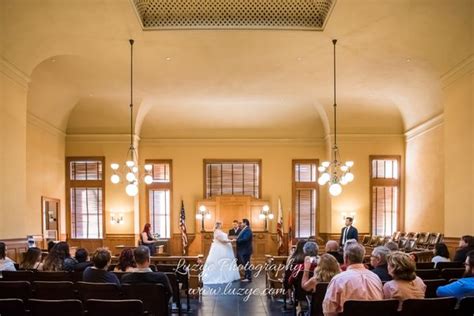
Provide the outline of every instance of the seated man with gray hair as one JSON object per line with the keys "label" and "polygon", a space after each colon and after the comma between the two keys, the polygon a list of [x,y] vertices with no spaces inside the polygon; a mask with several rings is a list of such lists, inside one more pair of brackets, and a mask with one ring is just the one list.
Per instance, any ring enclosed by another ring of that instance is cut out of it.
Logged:
{"label": "seated man with gray hair", "polygon": [[365,252],[365,248],[357,242],[351,242],[347,241],[345,245],[344,250],[344,261],[347,266],[347,270],[333,277],[328,286],[326,294],[323,303],[323,309],[324,315],[335,316],[343,312],[343,307],[346,300],[383,300],[383,289],[381,280],[376,274],[366,269],[363,263]]}
{"label": "seated man with gray hair", "polygon": [[370,263],[374,269],[372,269],[372,272],[378,275],[382,282],[386,281],[390,281],[393,279],[392,278],[388,272],[387,260],[386,259],[387,257],[390,253],[391,252],[387,247],[383,246],[379,246],[375,248],[374,248],[371,255],[370,259]]}

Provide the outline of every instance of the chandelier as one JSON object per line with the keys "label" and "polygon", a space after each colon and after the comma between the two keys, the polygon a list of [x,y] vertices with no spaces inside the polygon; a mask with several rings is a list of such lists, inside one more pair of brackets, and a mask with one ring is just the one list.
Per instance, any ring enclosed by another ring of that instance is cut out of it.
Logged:
{"label": "chandelier", "polygon": [[334,133],[334,143],[332,147],[332,153],[331,161],[323,161],[317,170],[322,174],[318,179],[318,183],[321,185],[329,184],[329,191],[332,196],[339,196],[342,192],[342,186],[354,181],[354,175],[350,172],[355,162],[351,161],[346,161],[344,164],[341,160],[339,150],[337,144],[337,130],[336,111],[337,107],[336,100],[336,47],[337,39],[332,40],[333,46],[334,64],[334,98],[333,111]]}
{"label": "chandelier", "polygon": [[[113,174],[110,181],[114,184],[118,184],[121,180],[121,176],[125,175],[125,178],[127,182],[126,191],[127,195],[132,196],[136,196],[138,193],[138,187],[140,176],[140,169],[138,163],[138,157],[133,140],[133,49],[134,39],[129,39],[130,47],[130,118],[130,143],[125,162],[121,167],[118,163],[112,163],[111,167]],[[151,164],[146,164],[144,167],[143,181],[147,184],[151,184],[153,182],[152,171],[153,168]]]}

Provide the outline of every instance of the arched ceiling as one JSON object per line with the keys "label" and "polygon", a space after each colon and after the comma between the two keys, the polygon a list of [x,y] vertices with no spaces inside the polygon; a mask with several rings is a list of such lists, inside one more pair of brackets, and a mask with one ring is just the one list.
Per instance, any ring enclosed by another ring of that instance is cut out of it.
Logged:
{"label": "arched ceiling", "polygon": [[440,77],[472,53],[473,2],[469,0],[443,1],[338,1],[323,32],[273,31],[169,31],[143,32],[129,0],[80,1],[42,0],[3,0],[0,4],[2,10],[0,47],[1,56],[31,77],[28,99],[28,112],[69,133],[127,133],[129,128],[129,53],[128,38],[135,38],[135,84],[136,126],[142,137],[317,137],[324,134],[322,120],[332,122],[332,38],[338,38],[338,128],[345,133],[401,133],[442,112]]}

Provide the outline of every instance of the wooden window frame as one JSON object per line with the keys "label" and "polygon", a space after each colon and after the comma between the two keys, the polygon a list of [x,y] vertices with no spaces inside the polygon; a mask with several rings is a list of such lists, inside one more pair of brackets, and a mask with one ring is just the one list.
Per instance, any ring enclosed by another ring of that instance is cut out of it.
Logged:
{"label": "wooden window frame", "polygon": [[317,180],[320,172],[316,169],[316,175],[316,180],[314,184],[310,182],[296,182],[295,177],[296,179],[295,168],[296,164],[316,164],[316,168],[320,165],[319,164],[319,159],[293,159],[292,162],[292,205],[291,209],[292,213],[292,223],[291,223],[295,239],[302,239],[297,237],[296,226],[296,211],[295,207],[296,197],[296,189],[315,189],[316,191],[315,219],[314,236],[318,236],[319,232],[320,220],[320,186]]}
{"label": "wooden window frame", "polygon": [[[106,212],[105,204],[106,196],[106,184],[105,177],[106,179],[105,156],[87,156],[83,157],[79,156],[72,156],[70,157],[66,157],[66,222],[67,220],[66,229],[66,234],[67,240],[73,240],[77,241],[84,240],[90,241],[99,240],[104,240],[106,236],[106,227],[105,223],[106,217],[105,218]],[[102,238],[72,238],[71,206],[71,196],[70,191],[71,187],[71,181],[74,181],[78,187],[102,187]],[[75,160],[88,161],[102,161],[102,180],[70,180],[70,162],[75,161]]]}
{"label": "wooden window frame", "polygon": [[[233,163],[237,164],[242,163],[254,163],[258,164],[259,168],[258,184],[258,199],[262,198],[262,159],[203,159],[203,199],[207,199],[206,193],[207,185],[206,178],[207,180],[206,173],[206,168],[207,164],[218,164]],[[229,196],[228,194],[220,196]],[[244,196],[243,194],[238,196]],[[254,198],[256,197],[251,196]]]}
{"label": "wooden window frame", "polygon": [[174,224],[172,219],[173,201],[173,165],[171,159],[146,159],[144,164],[165,164],[165,163],[169,164],[169,183],[163,182],[153,182],[152,184],[146,185],[146,218],[144,223],[142,223],[141,227],[144,227],[145,223],[150,223],[150,213],[149,190],[163,190],[168,189],[170,192],[170,208],[169,212],[170,220],[170,236],[166,238],[160,236],[160,239],[164,239],[171,240],[173,235]]}
{"label": "wooden window frame", "polygon": [[[373,231],[373,215],[374,211],[373,206],[373,186],[397,186],[398,190],[397,203],[398,207],[397,212],[397,218],[396,231],[401,231],[401,223],[403,218],[401,203],[400,205],[402,192],[401,191],[401,185],[402,181],[401,176],[402,174],[401,155],[369,155],[369,176],[370,214],[370,235]],[[372,164],[373,160],[396,160],[398,164],[398,179],[373,178],[373,173]]]}

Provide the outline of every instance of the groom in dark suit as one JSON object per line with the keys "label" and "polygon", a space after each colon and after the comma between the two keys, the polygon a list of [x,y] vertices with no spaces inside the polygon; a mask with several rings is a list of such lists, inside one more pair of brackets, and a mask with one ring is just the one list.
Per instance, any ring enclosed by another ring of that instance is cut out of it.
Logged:
{"label": "groom in dark suit", "polygon": [[253,234],[250,228],[248,219],[242,219],[242,229],[237,238],[236,242],[237,256],[239,259],[240,264],[244,265],[245,271],[245,276],[242,282],[251,282],[252,278],[252,275],[250,267],[250,260],[252,253],[252,242]]}

